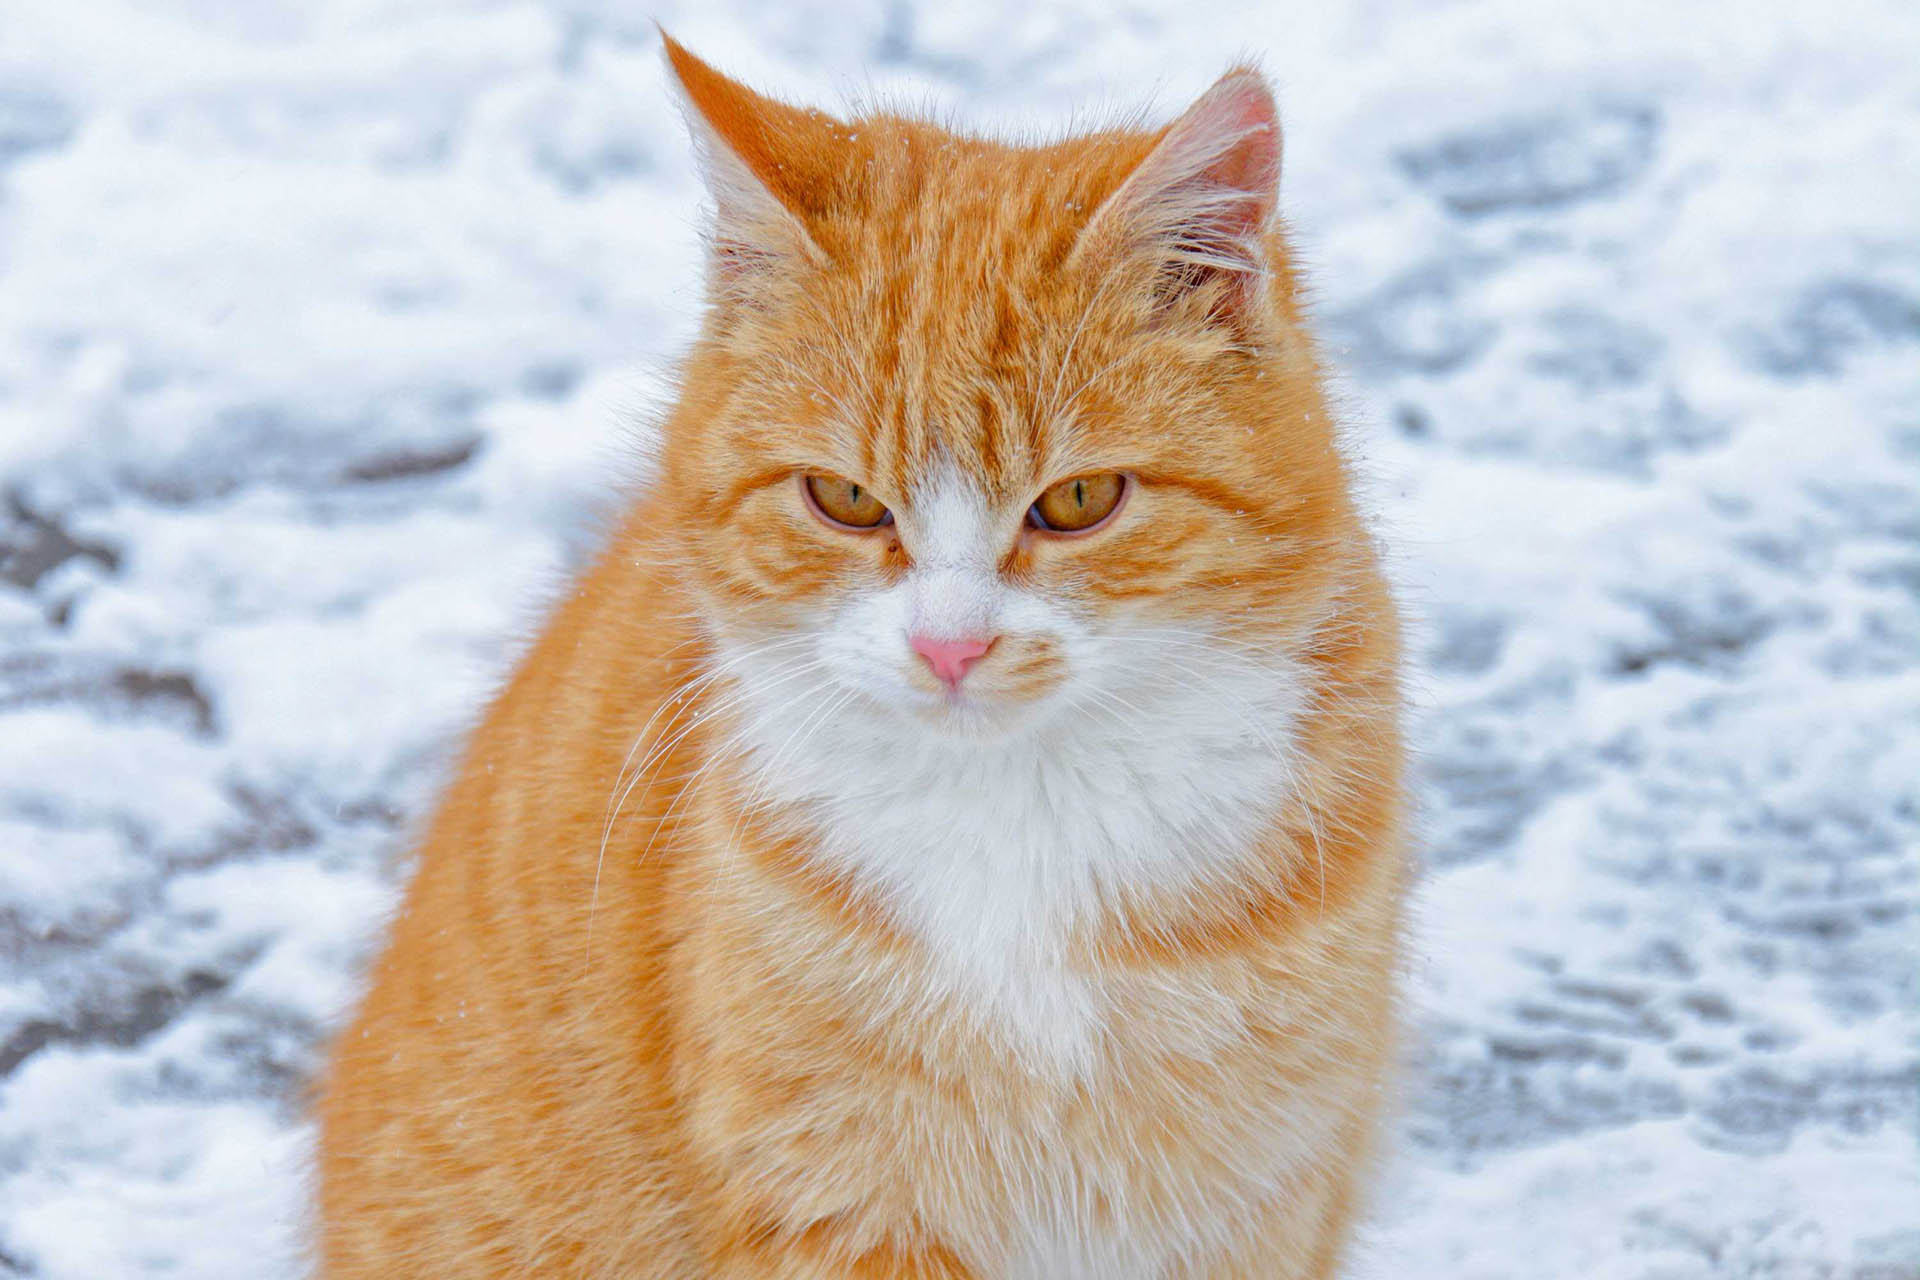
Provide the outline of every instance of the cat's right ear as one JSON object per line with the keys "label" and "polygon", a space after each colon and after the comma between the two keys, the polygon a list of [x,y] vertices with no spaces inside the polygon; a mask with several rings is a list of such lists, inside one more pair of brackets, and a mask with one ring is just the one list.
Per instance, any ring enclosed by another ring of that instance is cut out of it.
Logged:
{"label": "cat's right ear", "polygon": [[670,72],[680,91],[682,105],[715,210],[710,233],[712,280],[720,296],[750,300],[781,279],[791,280],[803,266],[824,266],[828,260],[808,226],[831,206],[839,169],[832,161],[845,127],[824,113],[791,107],[760,94],[716,71],[662,31],[661,35]]}

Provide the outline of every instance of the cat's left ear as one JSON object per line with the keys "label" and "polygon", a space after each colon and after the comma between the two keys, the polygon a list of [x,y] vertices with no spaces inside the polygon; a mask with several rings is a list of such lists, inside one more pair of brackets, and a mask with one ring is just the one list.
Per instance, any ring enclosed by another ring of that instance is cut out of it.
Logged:
{"label": "cat's left ear", "polygon": [[1098,258],[1108,268],[1130,259],[1151,268],[1158,301],[1169,307],[1205,296],[1209,315],[1247,330],[1264,298],[1268,272],[1266,236],[1275,212],[1283,140],[1273,96],[1260,73],[1242,66],[1227,73],[1162,133],[1155,147],[1093,215],[1073,251],[1076,259]]}
{"label": "cat's left ear", "polygon": [[793,107],[759,94],[716,70],[661,31],[668,67],[680,88],[688,122],[714,206],[711,273],[722,294],[751,298],[758,290],[794,276],[796,266],[826,264],[827,258],[809,228],[834,202],[845,166],[840,162],[845,127],[825,113]]}

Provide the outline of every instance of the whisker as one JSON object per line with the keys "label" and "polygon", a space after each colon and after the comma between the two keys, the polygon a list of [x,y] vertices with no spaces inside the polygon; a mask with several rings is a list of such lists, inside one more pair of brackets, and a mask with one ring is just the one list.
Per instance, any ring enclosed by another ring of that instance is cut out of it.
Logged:
{"label": "whisker", "polygon": [[[685,727],[664,747],[655,746],[627,778],[629,765],[655,723],[671,708],[687,706],[692,695],[726,674],[733,667],[772,652],[806,642],[808,637],[784,637],[752,647],[683,682],[664,698],[637,733],[616,776],[609,799],[596,861],[584,945],[586,963],[591,963],[594,921],[606,854],[618,813],[651,762],[671,749],[691,731],[692,725]],[[696,641],[690,640],[667,650],[672,653]]]}
{"label": "whisker", "polygon": [[[739,857],[738,841],[741,828],[748,817],[756,812],[761,798],[771,786],[777,769],[789,751],[797,746],[803,747],[818,727],[830,722],[831,716],[855,696],[854,690],[844,689],[810,712],[802,722],[787,738],[771,759],[757,770],[759,776],[754,790],[747,800],[738,804],[735,819],[722,849],[725,866],[719,879],[730,883]],[[711,899],[707,911],[713,909]]]}

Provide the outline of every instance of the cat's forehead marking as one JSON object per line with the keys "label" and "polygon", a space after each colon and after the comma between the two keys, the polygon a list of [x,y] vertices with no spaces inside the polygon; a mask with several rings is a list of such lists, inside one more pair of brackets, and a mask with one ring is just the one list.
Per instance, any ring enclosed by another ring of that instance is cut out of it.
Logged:
{"label": "cat's forehead marking", "polygon": [[1004,497],[1006,488],[1024,488],[1049,447],[1029,390],[1038,376],[1027,368],[1033,354],[1024,339],[1001,351],[981,350],[975,330],[985,323],[955,318],[950,307],[923,322],[911,308],[923,306],[920,290],[911,292],[901,311],[883,314],[870,326],[857,328],[844,318],[835,327],[864,335],[859,363],[880,370],[846,429],[864,473],[905,493],[919,494],[945,482],[948,473],[957,471],[991,498]]}
{"label": "cat's forehead marking", "polygon": [[994,559],[992,505],[981,483],[952,462],[941,462],[912,489],[910,538],[915,559],[927,567],[964,565]]}

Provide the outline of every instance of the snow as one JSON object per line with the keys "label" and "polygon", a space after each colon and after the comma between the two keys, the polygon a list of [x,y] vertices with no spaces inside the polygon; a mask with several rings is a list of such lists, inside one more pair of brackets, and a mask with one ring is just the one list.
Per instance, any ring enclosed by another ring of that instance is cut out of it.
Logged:
{"label": "snow", "polygon": [[[1164,117],[1247,52],[1275,76],[1288,129],[1283,198],[1319,289],[1318,312],[1412,619],[1425,848],[1402,1111],[1356,1275],[1920,1276],[1920,79],[1920,9],[1891,0],[1807,5],[1398,0],[1196,13],[1176,0],[718,4],[661,7],[666,26],[719,64],[798,99],[911,102],[973,127],[1037,136],[1150,104]],[[698,300],[696,186],[646,9],[598,0],[260,3],[9,0],[0,28],[0,1276],[296,1276],[305,1217],[303,1090],[395,898],[407,848],[460,734],[636,476]]]}

